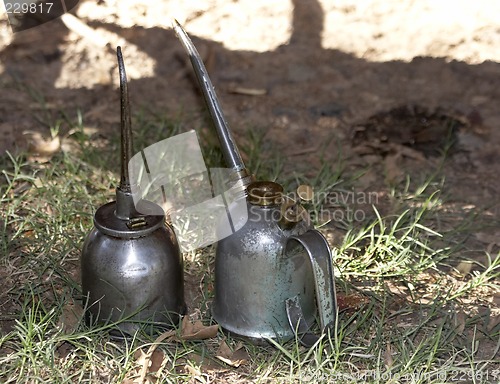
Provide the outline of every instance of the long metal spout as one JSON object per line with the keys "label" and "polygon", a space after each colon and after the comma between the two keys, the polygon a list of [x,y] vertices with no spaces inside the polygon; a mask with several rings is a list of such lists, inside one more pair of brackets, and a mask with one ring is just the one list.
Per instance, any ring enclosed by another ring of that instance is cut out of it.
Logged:
{"label": "long metal spout", "polygon": [[120,96],[121,118],[121,172],[120,189],[125,192],[130,192],[131,190],[128,169],[128,164],[133,154],[133,148],[131,128],[131,121],[127,79],[121,48],[122,47],[117,46],[117,55],[120,80]]}
{"label": "long metal spout", "polygon": [[120,184],[116,191],[116,206],[115,215],[121,219],[128,220],[137,214],[134,204],[128,169],[129,162],[133,155],[133,147],[130,108],[128,93],[128,88],[127,79],[121,47],[117,46],[117,53],[120,81],[120,98],[121,120],[121,165]]}
{"label": "long metal spout", "polygon": [[204,97],[207,106],[217,132],[222,150],[227,166],[239,173],[246,173],[246,169],[238,149],[233,139],[221,108],[215,91],[202,60],[196,48],[187,34],[177,20],[173,20],[173,26],[174,30],[189,56]]}

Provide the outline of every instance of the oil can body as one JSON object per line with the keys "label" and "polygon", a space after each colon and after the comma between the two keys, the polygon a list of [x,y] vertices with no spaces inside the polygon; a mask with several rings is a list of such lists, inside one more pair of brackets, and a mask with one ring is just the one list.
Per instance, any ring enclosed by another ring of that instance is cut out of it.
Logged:
{"label": "oil can body", "polygon": [[290,327],[284,302],[290,297],[299,296],[303,312],[309,322],[313,323],[316,310],[315,287],[311,266],[305,254],[299,254],[289,257],[285,253],[285,246],[290,236],[300,236],[310,228],[303,220],[287,230],[280,225],[281,214],[279,205],[263,206],[255,205],[247,202],[248,220],[241,229],[218,242],[215,263],[215,298],[213,308],[213,317],[226,330],[234,334],[254,339],[276,338],[287,339],[294,337],[294,330]]}
{"label": "oil can body", "polygon": [[111,236],[96,228],[89,233],[84,243],[81,260],[82,288],[85,300],[87,322],[93,324],[98,323],[119,322],[118,327],[121,331],[130,334],[140,327],[142,323],[149,322],[158,325],[170,326],[178,323],[179,314],[184,313],[182,258],[176,241],[169,227],[161,226],[144,236],[128,238]]}

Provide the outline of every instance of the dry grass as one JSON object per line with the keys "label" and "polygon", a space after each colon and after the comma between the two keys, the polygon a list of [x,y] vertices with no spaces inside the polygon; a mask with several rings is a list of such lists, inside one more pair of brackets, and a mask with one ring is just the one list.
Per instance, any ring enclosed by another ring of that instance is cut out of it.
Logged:
{"label": "dry grass", "polygon": [[[73,133],[63,141],[65,145],[46,162],[30,154],[2,157],[1,203],[1,299],[0,378],[5,383],[42,383],[98,382],[109,383],[170,382],[208,383],[271,382],[380,382],[435,383],[451,381],[470,382],[492,382],[499,378],[500,325],[498,309],[500,254],[486,253],[486,262],[481,265],[474,259],[468,260],[472,267],[466,274],[453,267],[455,250],[467,246],[454,228],[440,234],[435,225],[446,202],[440,194],[441,183],[433,177],[418,185],[408,184],[385,189],[391,196],[392,214],[381,215],[375,205],[363,221],[347,220],[341,223],[322,223],[324,233],[337,235],[334,257],[340,310],[335,330],[308,350],[295,341],[257,346],[231,338],[220,332],[200,340],[189,340],[186,335],[214,324],[210,316],[210,303],[213,296],[213,247],[185,254],[187,297],[190,307],[188,322],[168,334],[139,332],[130,340],[114,340],[108,333],[116,324],[90,329],[83,323],[79,274],[79,254],[84,236],[90,230],[94,208],[112,198],[116,175],[118,136],[106,144],[108,150],[102,151],[102,138],[88,136],[78,115],[75,121],[63,116],[59,122]],[[317,172],[322,176],[312,180],[302,175],[281,174],[281,160],[261,148],[258,135],[248,133],[244,150],[249,167],[256,170],[261,177],[285,181],[289,189],[300,182],[309,181],[318,191],[348,191],[354,184],[339,166],[325,166]],[[183,130],[182,124],[173,123],[162,117],[141,114],[136,117],[137,125],[148,124],[148,135],[136,137],[136,149]],[[462,217],[458,233],[471,233],[480,221],[480,214],[470,221],[464,213],[454,212]],[[220,152],[209,145],[204,151],[211,166],[220,162]],[[321,201],[309,209],[322,210]]]}

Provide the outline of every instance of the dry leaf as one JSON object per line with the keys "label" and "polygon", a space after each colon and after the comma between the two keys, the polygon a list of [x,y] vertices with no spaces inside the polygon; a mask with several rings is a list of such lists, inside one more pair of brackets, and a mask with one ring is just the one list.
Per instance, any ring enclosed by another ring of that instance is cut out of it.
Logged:
{"label": "dry leaf", "polygon": [[133,354],[138,367],[129,372],[121,383],[122,384],[143,384],[156,382],[156,380],[152,374],[160,372],[165,362],[166,357],[163,351],[157,349],[161,342],[167,339],[173,339],[176,333],[175,330],[169,330],[160,335],[151,345],[145,353],[143,349],[139,349]]}
{"label": "dry leaf", "polygon": [[31,154],[42,156],[50,156],[60,150],[61,144],[61,139],[57,136],[53,138],[45,139],[40,132],[32,131],[25,131],[22,133],[24,134],[28,144],[28,149]]}
{"label": "dry leaf", "polygon": [[455,273],[452,275],[460,275],[457,277],[461,277],[466,275],[470,273],[472,269],[473,265],[473,263],[469,261],[462,261],[454,268],[460,273]]}
{"label": "dry leaf", "polygon": [[185,365],[185,371],[189,373],[191,376],[190,384],[191,382],[195,382],[206,383],[207,381],[203,378],[202,373],[198,368],[189,365]]}
{"label": "dry leaf", "polygon": [[231,357],[233,352],[227,344],[225,340],[226,339],[222,340],[216,353],[217,357],[229,358]]}
{"label": "dry leaf", "polygon": [[75,134],[83,133],[85,136],[90,137],[99,133],[99,129],[95,127],[85,126],[83,128],[79,128],[81,127],[71,129],[65,136],[65,138],[67,138]]}
{"label": "dry leaf", "polygon": [[248,354],[244,348],[242,343],[239,343],[233,352],[223,339],[219,346],[216,356],[218,359],[231,366],[237,368],[242,364],[246,364],[249,358]]}
{"label": "dry leaf", "polygon": [[386,367],[388,370],[392,367],[393,363],[392,350],[391,344],[387,344],[386,347],[386,349],[384,355],[384,359]]}
{"label": "dry leaf", "polygon": [[254,96],[260,96],[268,94],[266,89],[258,88],[235,87],[232,87],[228,89],[229,94],[230,93],[239,94],[243,95]]}
{"label": "dry leaf", "polygon": [[141,348],[134,352],[134,358],[137,364],[141,366],[141,367],[145,365],[146,363],[147,357],[146,359],[147,353]]}
{"label": "dry leaf", "polygon": [[211,372],[224,372],[228,370],[219,360],[213,359],[207,356],[203,356],[203,357],[198,354],[194,353],[190,353],[186,356],[186,360],[198,367],[202,373]]}
{"label": "dry leaf", "polygon": [[65,341],[65,342],[60,343],[57,347],[56,352],[58,358],[64,359],[74,350],[74,346],[70,343]]}
{"label": "dry leaf", "polygon": [[153,344],[146,353],[143,349],[139,349],[134,353],[134,357],[138,366],[138,367],[129,372],[121,384],[143,384],[156,381],[152,375],[160,371],[165,360],[165,355],[162,350],[154,349],[158,344]]}
{"label": "dry leaf", "polygon": [[149,372],[154,373],[158,372],[161,368],[164,362],[166,357],[163,351],[158,349],[156,349],[152,354],[150,360],[151,363],[149,367]]}
{"label": "dry leaf", "polygon": [[346,310],[351,311],[355,311],[357,310],[370,301],[364,296],[357,294],[351,294],[347,295],[338,293],[337,296],[337,306],[340,311]]}
{"label": "dry leaf", "polygon": [[466,325],[466,314],[462,311],[461,310],[456,313],[454,320],[454,322],[456,327],[455,331],[457,334],[458,335],[462,335]]}
{"label": "dry leaf", "polygon": [[182,340],[200,340],[212,338],[216,336],[218,331],[218,325],[204,326],[202,322],[198,320],[192,323],[186,315],[182,322],[181,336],[180,336]]}

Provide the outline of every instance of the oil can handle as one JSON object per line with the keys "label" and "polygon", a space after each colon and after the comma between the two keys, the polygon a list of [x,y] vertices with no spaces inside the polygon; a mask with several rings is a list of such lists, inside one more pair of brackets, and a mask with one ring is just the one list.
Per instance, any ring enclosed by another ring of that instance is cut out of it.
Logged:
{"label": "oil can handle", "polygon": [[[335,326],[336,312],[336,299],[332,260],[330,248],[324,236],[318,231],[313,229],[308,231],[301,235],[297,236],[291,236],[287,241],[285,248],[285,254],[296,252],[297,248],[304,248],[309,257],[308,258],[311,263],[313,273],[321,331],[323,333]],[[298,296],[286,299],[286,307],[288,319],[293,331],[303,336],[298,335],[303,345],[310,346],[318,340],[318,336],[314,335],[309,332],[309,327],[302,312]]]}

